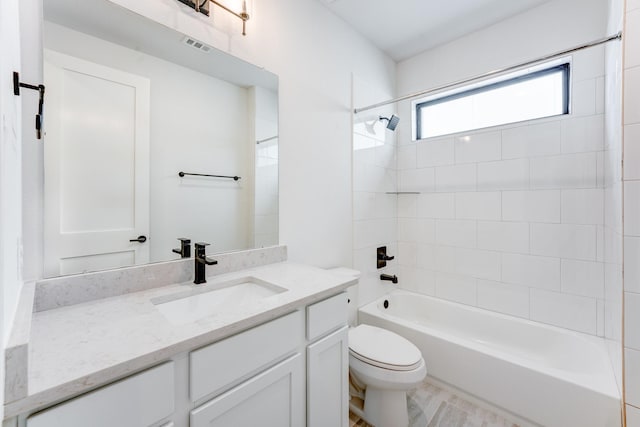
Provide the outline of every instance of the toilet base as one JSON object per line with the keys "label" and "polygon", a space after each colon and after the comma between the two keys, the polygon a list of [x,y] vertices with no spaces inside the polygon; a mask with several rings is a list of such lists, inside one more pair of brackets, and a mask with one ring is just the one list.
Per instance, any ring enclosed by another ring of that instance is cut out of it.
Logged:
{"label": "toilet base", "polygon": [[365,390],[364,413],[364,419],[369,423],[377,427],[408,427],[409,424],[406,391],[402,390],[398,390],[378,389],[370,386]]}

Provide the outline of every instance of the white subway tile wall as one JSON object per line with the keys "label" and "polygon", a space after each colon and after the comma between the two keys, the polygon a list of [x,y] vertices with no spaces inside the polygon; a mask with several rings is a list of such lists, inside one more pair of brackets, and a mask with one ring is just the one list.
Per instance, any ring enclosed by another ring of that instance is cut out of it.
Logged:
{"label": "white subway tile wall", "polygon": [[510,191],[502,193],[502,220],[507,221],[552,223],[560,223],[561,215],[561,192],[558,190],[540,190],[536,191]]}
{"label": "white subway tile wall", "polygon": [[594,206],[604,206],[604,192],[599,188],[597,189],[567,190],[562,190],[561,222],[565,224],[604,224],[604,209],[593,209]]}
{"label": "white subway tile wall", "polygon": [[640,129],[640,3],[636,0],[627,0],[627,8],[624,39],[624,100],[623,105],[624,129],[624,267],[624,302],[625,392],[627,427],[640,427],[640,374]]}
{"label": "white subway tile wall", "polygon": [[640,294],[640,237],[630,236],[624,236],[624,289],[628,292],[632,292]]}
{"label": "white subway tile wall", "polygon": [[566,328],[595,335],[597,330],[597,300],[593,298],[589,298],[539,289],[531,288],[530,293],[530,319],[555,325],[560,325]]}
{"label": "white subway tile wall", "polygon": [[626,402],[637,407],[640,407],[640,381],[636,380],[640,377],[640,351],[627,348],[625,351],[625,362],[626,360],[625,379],[627,384],[626,391]]}
{"label": "white subway tile wall", "polygon": [[449,165],[454,163],[454,152],[453,138],[446,138],[442,139],[434,139],[433,144],[427,145],[416,145],[417,155],[416,160],[417,164],[416,167],[421,168],[445,165]]}
{"label": "white subway tile wall", "polygon": [[[624,80],[625,84],[624,111],[624,124],[633,124],[640,123],[640,99],[637,95],[640,91],[640,66],[632,68],[626,68]],[[630,41],[626,44],[633,43],[633,41]]]}
{"label": "white subway tile wall", "polygon": [[533,123],[528,125],[519,126],[511,129],[505,129],[502,133],[502,159],[520,158],[529,158],[533,157],[553,155],[561,153],[561,121],[556,121],[538,124]]}
{"label": "white subway tile wall", "polygon": [[640,180],[640,144],[637,142],[640,141],[640,124],[632,124],[624,126],[624,145],[625,161],[624,176],[625,180]]}
{"label": "white subway tile wall", "polygon": [[626,427],[636,427],[640,426],[640,408],[627,404],[626,407]]}
{"label": "white subway tile wall", "polygon": [[625,348],[635,349],[640,351],[640,334],[638,330],[640,326],[640,294],[625,291],[624,300],[624,316],[625,328],[624,333],[625,335],[624,340]]}
{"label": "white subway tile wall", "polygon": [[[626,36],[631,40],[636,40],[640,39],[640,9],[636,9],[628,13],[626,17],[626,26],[627,24]],[[627,43],[625,46],[625,64],[626,68],[631,68],[640,66],[640,52],[636,43]]]}
{"label": "white subway tile wall", "polygon": [[[620,252],[611,241],[612,229],[605,227],[605,178],[616,158],[605,157],[605,106],[606,102],[605,48],[597,48],[575,54],[573,58],[573,95],[571,115],[527,122],[413,142],[402,141],[398,152],[399,186],[400,191],[420,191],[419,195],[398,195],[398,239],[401,288],[600,336],[606,334],[605,256],[614,259]],[[618,279],[617,269],[611,268],[609,280]],[[612,191],[608,196],[613,200],[620,200],[619,194]],[[615,220],[617,212],[613,209],[609,213]],[[609,177],[608,182],[616,183],[615,177]]]}
{"label": "white subway tile wall", "polygon": [[492,281],[482,280],[478,280],[478,306],[482,308],[525,318],[529,318],[529,288],[522,286]]}
{"label": "white subway tile wall", "polygon": [[505,253],[502,253],[502,281],[506,283],[516,284],[536,288],[554,290],[560,291],[561,285],[561,259],[557,258]]}
{"label": "white subway tile wall", "polygon": [[[416,249],[409,236],[418,235],[423,241],[435,241],[435,224],[416,220],[416,198],[399,197],[393,193],[402,188],[418,188],[422,191],[433,192],[435,188],[435,173],[433,169],[416,169],[416,146],[396,147],[396,133],[386,129],[385,123],[378,120],[379,115],[388,117],[394,113],[390,108],[371,114],[361,114],[354,118],[353,139],[353,268],[361,272],[358,286],[349,289],[350,305],[350,321],[355,322],[357,307],[372,301],[395,287],[390,281],[382,282],[379,278],[380,273],[398,274],[398,262],[392,261],[383,269],[377,270],[377,247],[386,246],[388,254],[415,267]],[[355,103],[365,105],[389,98],[390,94],[353,76],[353,98]]]}

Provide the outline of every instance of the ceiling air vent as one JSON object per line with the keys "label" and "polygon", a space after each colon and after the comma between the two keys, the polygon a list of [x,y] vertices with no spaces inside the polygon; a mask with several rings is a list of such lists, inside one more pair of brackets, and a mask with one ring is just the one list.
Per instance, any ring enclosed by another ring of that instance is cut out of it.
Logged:
{"label": "ceiling air vent", "polygon": [[203,52],[208,52],[213,48],[201,42],[189,37],[186,37],[182,40],[185,44]]}

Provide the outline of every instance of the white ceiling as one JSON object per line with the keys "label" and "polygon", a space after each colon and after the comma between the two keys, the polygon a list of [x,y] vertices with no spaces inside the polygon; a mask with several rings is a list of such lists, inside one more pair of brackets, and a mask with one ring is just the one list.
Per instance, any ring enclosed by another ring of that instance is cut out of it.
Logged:
{"label": "white ceiling", "polygon": [[546,2],[550,0],[319,0],[326,6],[395,60],[400,61],[424,51],[500,21]]}

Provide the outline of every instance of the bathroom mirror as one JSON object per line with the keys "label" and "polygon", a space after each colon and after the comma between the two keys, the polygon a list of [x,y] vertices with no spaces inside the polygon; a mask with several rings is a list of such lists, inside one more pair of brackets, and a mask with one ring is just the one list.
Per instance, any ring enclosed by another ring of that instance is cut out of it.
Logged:
{"label": "bathroom mirror", "polygon": [[178,259],[179,237],[211,243],[207,253],[219,253],[278,244],[278,76],[104,0],[44,0],[44,78],[46,89],[45,110],[44,277],[49,277]]}

